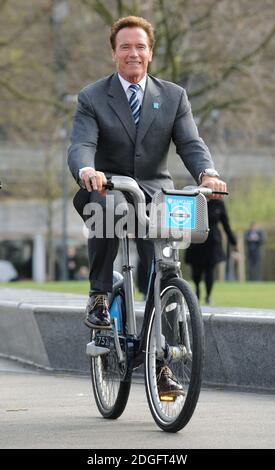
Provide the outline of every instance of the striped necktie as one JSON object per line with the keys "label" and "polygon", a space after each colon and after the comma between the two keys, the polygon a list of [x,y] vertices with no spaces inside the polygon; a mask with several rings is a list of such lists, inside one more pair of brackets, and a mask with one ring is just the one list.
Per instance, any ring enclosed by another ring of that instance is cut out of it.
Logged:
{"label": "striped necktie", "polygon": [[130,107],[133,114],[134,121],[136,126],[138,125],[140,115],[141,107],[140,103],[137,96],[137,93],[140,88],[140,86],[135,84],[131,84],[128,89],[131,90],[132,94],[129,100]]}

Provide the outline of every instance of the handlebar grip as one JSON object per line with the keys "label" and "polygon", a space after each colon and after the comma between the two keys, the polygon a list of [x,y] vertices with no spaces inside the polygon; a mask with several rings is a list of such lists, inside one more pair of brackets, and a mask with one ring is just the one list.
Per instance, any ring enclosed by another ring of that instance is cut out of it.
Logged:
{"label": "handlebar grip", "polygon": [[110,176],[108,179],[107,177],[107,183],[103,186],[107,189],[112,190],[114,187],[114,183],[113,185],[112,181]]}
{"label": "handlebar grip", "polygon": [[210,188],[202,186],[198,186],[200,187],[197,187],[198,191],[203,194],[207,197],[213,195],[227,195],[230,194],[226,191],[223,191],[213,190]]}
{"label": "handlebar grip", "polygon": [[229,193],[230,192],[220,191],[212,191],[212,195],[213,194],[228,195]]}

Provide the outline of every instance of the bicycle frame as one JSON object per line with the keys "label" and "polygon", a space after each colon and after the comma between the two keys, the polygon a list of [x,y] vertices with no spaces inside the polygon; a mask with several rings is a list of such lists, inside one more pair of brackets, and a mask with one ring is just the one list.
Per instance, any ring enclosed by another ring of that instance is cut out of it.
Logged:
{"label": "bicycle frame", "polygon": [[165,272],[167,277],[170,275],[177,278],[180,274],[180,264],[177,258],[177,251],[175,243],[171,251],[171,256],[165,261],[163,254],[163,249],[167,247],[167,241],[154,241],[154,248],[155,254],[152,263],[152,268],[147,292],[144,315],[142,326],[140,333],[138,335],[136,324],[136,317],[134,303],[134,290],[132,270],[133,269],[130,263],[130,258],[127,234],[125,232],[122,241],[122,267],[125,297],[127,324],[127,335],[131,336],[136,344],[135,351],[136,358],[134,367],[139,366],[139,357],[142,363],[141,353],[144,349],[144,335],[150,312],[153,299],[155,310],[155,331],[157,356],[160,360],[164,354],[164,339],[161,333],[161,281]]}
{"label": "bicycle frame", "polygon": [[160,428],[168,432],[177,432],[188,423],[195,409],[199,396],[201,384],[204,350],[203,322],[197,299],[189,284],[182,278],[178,256],[178,241],[182,241],[184,249],[190,242],[203,243],[208,235],[207,205],[205,195],[213,194],[210,188],[194,187],[185,188],[181,191],[175,190],[159,190],[154,193],[150,210],[150,220],[146,213],[145,196],[134,179],[127,177],[113,176],[106,189],[118,190],[132,195],[138,220],[145,228],[144,237],[154,241],[154,255],[146,298],[144,315],[141,331],[137,331],[136,316],[134,302],[133,269],[130,262],[129,240],[125,226],[121,237],[122,253],[122,274],[114,273],[113,292],[109,300],[112,330],[92,330],[92,340],[87,346],[87,352],[91,357],[91,376],[96,404],[103,417],[116,420],[123,412],[128,400],[133,370],[143,363],[146,394],[150,410],[154,419]]}

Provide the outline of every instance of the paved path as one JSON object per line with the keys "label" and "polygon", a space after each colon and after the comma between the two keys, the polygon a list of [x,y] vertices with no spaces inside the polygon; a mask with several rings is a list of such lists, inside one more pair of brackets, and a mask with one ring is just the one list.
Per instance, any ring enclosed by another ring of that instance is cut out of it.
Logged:
{"label": "paved path", "polygon": [[203,390],[196,410],[190,423],[180,432],[175,435],[166,434],[156,426],[150,414],[145,396],[144,386],[136,380],[132,388],[126,411],[119,420],[113,421],[104,420],[100,417],[93,400],[89,378],[85,376],[72,376],[39,372],[1,358],[0,363],[0,388],[1,392],[0,411],[0,448],[53,448],[120,449],[124,448],[133,449],[213,449],[224,448],[229,449],[248,448],[252,449],[275,448],[275,395],[244,393],[219,390]]}

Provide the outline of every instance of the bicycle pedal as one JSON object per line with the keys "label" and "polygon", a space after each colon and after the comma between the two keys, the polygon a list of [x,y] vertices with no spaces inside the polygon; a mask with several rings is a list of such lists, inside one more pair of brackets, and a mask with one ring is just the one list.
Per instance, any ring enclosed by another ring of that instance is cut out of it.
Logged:
{"label": "bicycle pedal", "polygon": [[86,354],[93,357],[101,356],[102,355],[107,354],[111,351],[108,348],[100,346],[95,345],[95,341],[91,341],[93,342],[88,343],[86,347]]}
{"label": "bicycle pedal", "polygon": [[163,402],[175,402],[177,398],[177,396],[171,394],[167,394],[167,393],[165,394],[159,394],[160,401]]}

